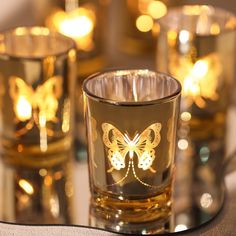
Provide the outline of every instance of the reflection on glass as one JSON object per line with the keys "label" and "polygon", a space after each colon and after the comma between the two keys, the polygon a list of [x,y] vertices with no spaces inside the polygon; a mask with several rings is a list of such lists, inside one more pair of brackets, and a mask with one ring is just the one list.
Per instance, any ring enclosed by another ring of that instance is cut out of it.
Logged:
{"label": "reflection on glass", "polygon": [[[32,169],[20,168],[18,169],[4,164],[0,166],[0,220],[13,223],[54,224],[72,224],[95,227],[116,232],[128,232],[138,230],[143,234],[163,232],[175,232],[195,228],[208,221],[213,218],[222,206],[222,190],[219,183],[212,181],[215,177],[206,163],[199,173],[199,177],[202,178],[202,185],[195,181],[192,183],[192,178],[188,171],[192,171],[192,168],[186,168],[186,163],[182,163],[180,171],[176,170],[176,179],[182,179],[181,184],[176,185],[175,194],[173,200],[172,216],[161,222],[157,221],[152,221],[151,223],[135,224],[128,224],[120,219],[121,212],[115,213],[113,220],[102,216],[97,208],[93,208],[93,204],[89,201],[88,168],[86,162],[66,163],[66,162],[52,168],[43,167]],[[188,160],[191,167],[192,163],[191,157],[182,155],[181,158]],[[75,181],[71,181],[72,173],[74,173]],[[194,189],[194,195],[188,193]],[[125,198],[120,197],[121,200]]]}
{"label": "reflection on glass", "polygon": [[[206,99],[214,101],[218,100],[219,96],[217,92],[217,78],[221,75],[222,71],[222,65],[218,56],[213,54],[198,60],[193,64],[188,59],[184,57],[179,59],[179,64],[175,64],[176,62],[176,58],[169,62],[170,73],[176,76],[176,78],[179,78],[183,88],[183,96],[189,100],[189,107],[194,103],[200,108],[204,108],[206,105]],[[184,38],[180,38],[183,42]]]}
{"label": "reflection on glass", "polygon": [[[3,191],[1,190],[0,198],[3,206],[1,213],[0,211],[1,220],[9,222],[29,224],[72,224],[73,220],[73,211],[72,206],[73,188],[71,176],[71,163],[68,161],[55,166],[37,169],[35,168],[19,168],[15,166],[11,166],[1,163],[4,169],[2,175],[6,177],[2,179],[2,185],[5,186]],[[72,153],[66,153],[65,159],[69,159],[71,154]]]}
{"label": "reflection on glass", "polygon": [[186,225],[182,224],[180,224],[175,227],[175,232],[179,232],[184,231],[188,229]]}
{"label": "reflection on glass", "polygon": [[18,183],[19,183],[19,185],[27,194],[32,195],[34,192],[34,190],[32,186],[28,181],[24,179],[20,179]]}
{"label": "reflection on glass", "polygon": [[201,196],[200,203],[203,208],[209,208],[211,205],[213,201],[211,194],[207,193],[205,193]]}

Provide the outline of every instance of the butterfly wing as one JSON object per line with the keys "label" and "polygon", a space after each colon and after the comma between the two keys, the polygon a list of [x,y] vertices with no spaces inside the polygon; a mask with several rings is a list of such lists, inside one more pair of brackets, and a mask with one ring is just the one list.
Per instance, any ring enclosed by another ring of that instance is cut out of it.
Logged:
{"label": "butterfly wing", "polygon": [[134,150],[138,157],[138,168],[145,170],[149,169],[153,172],[155,172],[155,170],[151,167],[153,162],[155,158],[155,152],[154,148],[157,147],[160,142],[161,138],[160,133],[161,128],[161,124],[159,123],[154,123],[145,129],[141,134]]}
{"label": "butterfly wing", "polygon": [[102,124],[103,136],[103,141],[105,145],[108,149],[108,158],[112,166],[112,169],[121,170],[119,169],[125,168],[125,159],[126,155],[129,150],[127,143],[126,143],[123,135],[117,128],[112,125],[108,123],[104,123]]}
{"label": "butterfly wing", "polygon": [[12,76],[11,76],[9,80],[9,94],[13,101],[13,108],[17,119],[23,122],[28,120],[32,117],[33,99],[34,92],[32,88],[26,84],[24,80],[23,81],[20,77]]}
{"label": "butterfly wing", "polygon": [[45,83],[37,87],[34,98],[35,98],[35,103],[39,110],[39,116],[44,116],[46,119],[46,121],[56,121],[56,114],[58,107],[58,99],[62,94],[62,77],[60,76],[55,76],[50,78],[49,78]]}

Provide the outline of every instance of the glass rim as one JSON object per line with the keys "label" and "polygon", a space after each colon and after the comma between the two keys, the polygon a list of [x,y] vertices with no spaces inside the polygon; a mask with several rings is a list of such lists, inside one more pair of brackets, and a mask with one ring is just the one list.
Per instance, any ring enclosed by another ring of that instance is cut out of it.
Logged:
{"label": "glass rim", "polygon": [[[191,4],[185,4],[187,5],[177,6],[173,7],[168,10],[167,14],[158,20],[157,21],[164,29],[168,29],[169,30],[173,29],[170,22],[166,20],[169,16],[170,16],[175,12],[179,12],[178,15],[183,14],[184,8],[189,7],[207,7],[211,9],[213,9],[217,12],[223,13],[227,15],[230,20],[231,16],[235,21],[236,22],[236,16],[234,13],[223,8],[211,5],[203,4],[195,4],[189,5]],[[203,37],[216,37],[223,34],[236,31],[236,23],[235,24],[233,28],[231,28],[221,27],[221,30],[219,34],[210,34],[212,33],[201,34],[197,33],[196,30],[189,31],[195,35]],[[189,17],[195,16],[200,14],[189,14]],[[184,29],[178,28],[177,27],[176,31],[179,32]],[[210,13],[209,16],[211,16]]]}
{"label": "glass rim", "polygon": [[58,50],[58,52],[50,53],[43,55],[37,55],[27,56],[15,55],[11,53],[3,52],[2,53],[0,49],[0,56],[6,57],[11,59],[30,60],[40,60],[48,57],[49,56],[53,56],[58,57],[62,55],[67,54],[70,50],[75,49],[76,51],[76,44],[73,39],[62,34],[56,31],[43,26],[21,26],[13,28],[0,32],[0,45],[4,39],[4,37],[8,34],[19,36],[25,36],[29,35],[36,36],[53,36],[57,38],[58,39],[62,39],[66,41],[68,45],[67,45],[65,50]]}
{"label": "glass rim", "polygon": [[[182,86],[181,85],[179,81],[172,76],[168,74],[161,72],[148,69],[109,69],[104,71],[96,73],[86,78],[83,83],[82,86],[83,93],[88,97],[95,101],[109,104],[113,105],[126,106],[137,106],[150,105],[168,102],[172,100],[181,95]],[[134,71],[151,72],[157,74],[155,75],[160,75],[165,76],[173,80],[177,85],[177,89],[169,95],[161,98],[155,99],[148,101],[128,102],[124,101],[120,101],[109,99],[95,95],[93,92],[89,91],[87,87],[88,82],[97,77],[109,73],[114,73],[119,71],[124,72],[136,72]]]}

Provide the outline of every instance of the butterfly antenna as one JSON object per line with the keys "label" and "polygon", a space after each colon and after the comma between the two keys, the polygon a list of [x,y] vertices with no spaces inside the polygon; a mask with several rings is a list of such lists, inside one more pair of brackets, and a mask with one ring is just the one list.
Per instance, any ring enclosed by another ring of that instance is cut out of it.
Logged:
{"label": "butterfly antenna", "polygon": [[125,176],[118,181],[113,184],[107,186],[112,186],[117,185],[124,181],[127,177],[129,173],[131,164],[131,160],[129,160],[129,162],[127,170]]}
{"label": "butterfly antenna", "polygon": [[131,141],[127,134],[128,133],[125,133],[124,138],[124,139],[126,143],[130,143]]}
{"label": "butterfly antenna", "polygon": [[143,185],[148,187],[152,187],[150,188],[155,187],[151,185],[147,183],[146,183],[139,178],[136,174],[136,172],[134,166],[133,159],[129,160],[131,161],[132,171],[135,178],[136,179]]}
{"label": "butterfly antenna", "polygon": [[156,170],[151,167],[149,167],[149,169],[152,173],[156,173]]}
{"label": "butterfly antenna", "polygon": [[135,144],[136,144],[139,139],[140,138],[139,133],[137,133],[134,138],[133,141]]}

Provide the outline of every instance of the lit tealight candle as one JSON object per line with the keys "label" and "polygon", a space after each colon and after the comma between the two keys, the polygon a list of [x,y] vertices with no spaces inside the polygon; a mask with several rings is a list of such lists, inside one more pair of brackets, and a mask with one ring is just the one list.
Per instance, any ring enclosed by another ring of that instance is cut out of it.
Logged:
{"label": "lit tealight candle", "polygon": [[46,24],[49,27],[54,28],[61,33],[67,36],[72,38],[76,41],[78,49],[86,51],[90,51],[92,50],[94,46],[93,39],[93,35],[94,27],[96,22],[96,18],[94,12],[90,9],[82,7],[79,7],[72,11],[68,12],[67,12],[60,10],[57,11],[53,14],[47,19]]}

